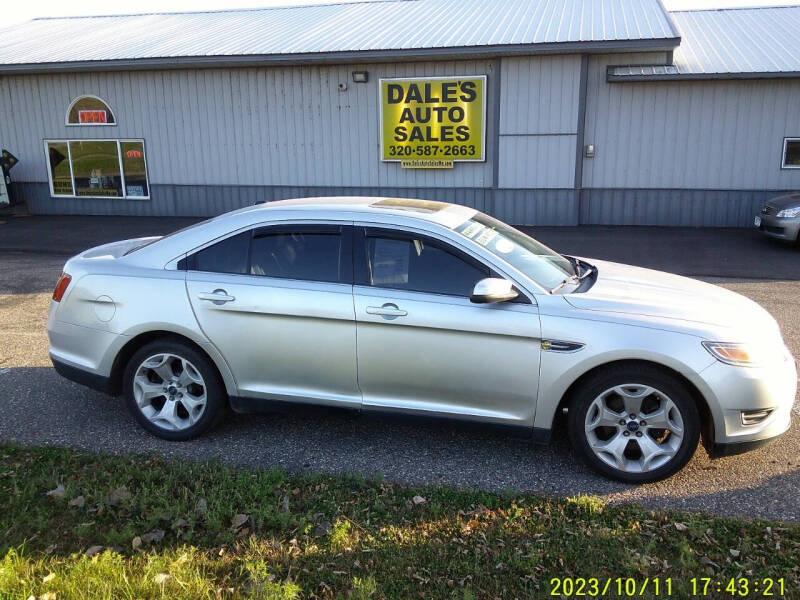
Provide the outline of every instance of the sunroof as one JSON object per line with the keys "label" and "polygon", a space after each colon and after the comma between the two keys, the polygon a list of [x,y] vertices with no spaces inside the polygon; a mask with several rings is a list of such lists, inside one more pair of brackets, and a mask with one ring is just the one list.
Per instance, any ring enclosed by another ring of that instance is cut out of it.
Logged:
{"label": "sunroof", "polygon": [[446,203],[435,201],[399,198],[386,198],[371,204],[371,207],[403,210],[428,213],[434,213],[442,210],[448,206]]}

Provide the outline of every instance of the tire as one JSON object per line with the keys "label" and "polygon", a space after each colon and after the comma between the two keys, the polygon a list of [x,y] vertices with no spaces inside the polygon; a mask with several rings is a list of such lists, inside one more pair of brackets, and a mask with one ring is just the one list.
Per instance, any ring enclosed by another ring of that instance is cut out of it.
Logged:
{"label": "tire", "polygon": [[[568,414],[569,435],[575,448],[589,465],[608,477],[630,483],[652,482],[669,477],[684,467],[696,450],[700,435],[700,417],[694,398],[679,380],[654,366],[640,366],[620,365],[596,372],[580,385],[571,398]],[[635,419],[630,418],[639,403]]]}
{"label": "tire", "polygon": [[223,415],[227,402],[225,390],[215,365],[203,354],[185,342],[172,338],[162,338],[149,343],[142,347],[129,359],[123,374],[123,392],[130,412],[143,428],[157,437],[173,441],[185,441],[200,435],[214,426]]}

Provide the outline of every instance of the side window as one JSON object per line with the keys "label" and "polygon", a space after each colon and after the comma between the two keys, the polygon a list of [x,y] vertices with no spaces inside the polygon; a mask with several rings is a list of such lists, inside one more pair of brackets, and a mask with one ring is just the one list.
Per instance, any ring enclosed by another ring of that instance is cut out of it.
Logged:
{"label": "side window", "polygon": [[232,274],[246,274],[248,270],[248,255],[250,247],[251,231],[233,236],[197,252],[191,256],[188,265],[191,270]]}
{"label": "side window", "polygon": [[350,281],[349,269],[350,253],[342,251],[343,237],[341,227],[311,226],[307,228],[270,227],[255,231],[253,238],[251,258],[250,274],[269,277],[336,283]]}
{"label": "side window", "polygon": [[368,284],[377,287],[466,297],[470,296],[477,281],[489,276],[489,269],[471,260],[461,256],[442,243],[423,238],[387,235],[373,235],[368,233],[365,239],[367,258],[367,274]]}

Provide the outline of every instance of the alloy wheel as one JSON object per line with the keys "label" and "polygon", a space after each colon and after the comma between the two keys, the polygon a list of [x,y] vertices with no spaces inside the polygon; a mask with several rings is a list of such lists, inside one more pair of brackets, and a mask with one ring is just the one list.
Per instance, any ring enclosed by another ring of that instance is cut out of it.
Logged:
{"label": "alloy wheel", "polygon": [[586,438],[590,448],[598,458],[611,467],[627,473],[645,473],[662,467],[675,457],[684,439],[684,419],[676,404],[664,393],[653,387],[641,384],[623,384],[607,389],[594,399],[587,410],[584,425]]}
{"label": "alloy wheel", "polygon": [[194,425],[203,415],[207,402],[207,387],[199,370],[189,360],[174,354],[162,353],[151,356],[143,361],[136,370],[133,380],[133,392],[136,405],[144,416],[157,427],[170,431],[182,431]]}

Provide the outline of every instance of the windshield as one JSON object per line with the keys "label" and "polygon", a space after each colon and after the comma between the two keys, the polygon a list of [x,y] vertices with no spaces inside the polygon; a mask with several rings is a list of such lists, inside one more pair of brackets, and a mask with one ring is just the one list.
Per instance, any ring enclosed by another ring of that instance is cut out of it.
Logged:
{"label": "windshield", "polygon": [[520,231],[500,221],[482,213],[477,214],[453,229],[459,234],[474,241],[502,260],[508,263],[545,288],[549,290],[562,283],[565,279],[577,275],[571,261]]}

